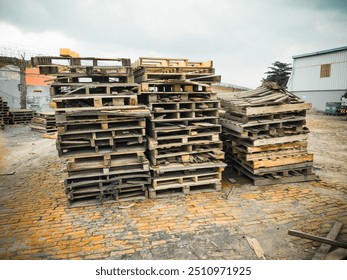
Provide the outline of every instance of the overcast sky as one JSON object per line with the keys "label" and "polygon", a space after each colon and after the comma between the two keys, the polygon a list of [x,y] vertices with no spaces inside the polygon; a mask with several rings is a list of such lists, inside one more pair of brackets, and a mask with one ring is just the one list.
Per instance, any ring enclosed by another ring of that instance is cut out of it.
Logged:
{"label": "overcast sky", "polygon": [[0,0],[0,44],[8,43],[42,49],[47,49],[58,54],[61,47],[70,48],[80,53],[81,56],[116,57],[129,57],[133,61],[141,56],[169,57],[174,58],[188,58],[193,61],[213,60],[217,73],[222,75],[222,82],[254,88],[260,85],[260,81],[269,66],[276,60],[292,64],[292,56],[305,53],[339,47],[347,45],[347,0],[257,0],[112,0],[61,0],[57,1],[37,0]]}

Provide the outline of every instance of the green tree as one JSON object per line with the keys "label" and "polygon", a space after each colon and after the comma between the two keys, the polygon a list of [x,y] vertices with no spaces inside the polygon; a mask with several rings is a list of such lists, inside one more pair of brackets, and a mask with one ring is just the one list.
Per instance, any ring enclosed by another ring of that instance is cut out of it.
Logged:
{"label": "green tree", "polygon": [[274,66],[268,67],[270,70],[264,73],[268,75],[264,80],[263,78],[263,82],[277,82],[280,87],[285,88],[289,79],[289,77],[291,73],[292,67],[289,66],[292,65],[288,63],[284,63],[277,61],[272,64]]}

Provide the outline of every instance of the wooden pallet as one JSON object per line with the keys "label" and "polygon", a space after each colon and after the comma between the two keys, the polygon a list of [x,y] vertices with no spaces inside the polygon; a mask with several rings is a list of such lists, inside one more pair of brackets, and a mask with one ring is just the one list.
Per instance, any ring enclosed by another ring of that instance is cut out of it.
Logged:
{"label": "wooden pallet", "polygon": [[148,105],[150,111],[151,109],[152,113],[168,112],[175,112],[194,111],[216,109],[220,109],[220,102],[217,100],[208,100],[204,101],[187,101],[177,102],[173,101],[161,102],[154,102]]}
{"label": "wooden pallet", "polygon": [[204,127],[208,128],[217,125],[219,125],[219,121],[218,117],[211,117],[207,118],[202,117],[198,118],[191,118],[186,120],[184,119],[172,119],[168,121],[156,121],[158,122],[149,121],[147,127],[148,130],[157,131],[167,131],[175,129],[180,129],[184,130],[188,128],[196,127],[200,127],[200,128]]}
{"label": "wooden pallet", "polygon": [[124,107],[127,106],[134,106],[138,105],[137,95],[89,95],[83,96],[70,95],[62,97],[54,97],[52,102],[50,104],[51,109],[70,108],[68,109],[77,108],[92,108],[90,107],[99,108],[104,108],[118,106]]}
{"label": "wooden pallet", "polygon": [[219,133],[215,132],[202,132],[194,135],[170,135],[162,137],[155,139],[149,136],[147,136],[148,142],[148,149],[151,150],[169,147],[179,146],[187,144],[198,144],[202,142],[217,142],[220,140],[219,135]]}
{"label": "wooden pallet", "polygon": [[223,127],[223,133],[227,135],[236,137],[252,141],[259,139],[269,139],[272,137],[282,137],[294,135],[303,134],[309,133],[309,129],[305,125],[305,120],[301,120],[282,122],[271,124],[263,124],[241,127],[243,126],[236,126],[228,121],[230,120],[221,119],[220,121]]}
{"label": "wooden pallet", "polygon": [[307,110],[295,111],[287,111],[275,113],[271,113],[271,112],[265,114],[257,115],[244,115],[234,111],[227,110],[222,113],[221,116],[222,117],[229,120],[235,121],[239,123],[246,124],[255,124],[271,122],[275,121],[287,120],[299,118],[305,119]]}
{"label": "wooden pallet", "polygon": [[127,107],[120,107],[116,106],[119,108],[113,110],[105,109],[101,109],[101,110],[97,108],[85,110],[81,109],[73,110],[56,110],[55,115],[57,124],[77,124],[75,125],[84,124],[91,124],[101,122],[106,123],[114,121],[120,122],[131,122],[138,119],[142,119],[150,116],[150,111],[144,106],[132,106],[135,107],[130,109]]}
{"label": "wooden pallet", "polygon": [[302,182],[313,181],[317,179],[316,175],[312,171],[312,166],[308,167],[301,168],[289,167],[282,171],[278,171],[274,170],[272,173],[268,173],[261,175],[256,175],[251,172],[247,169],[242,166],[237,162],[232,160],[230,165],[240,173],[238,174],[243,174],[249,178],[252,182],[254,186],[264,186],[280,184],[291,183],[297,183]]}
{"label": "wooden pallet", "polygon": [[17,110],[11,109],[9,112],[10,119],[10,123],[13,124],[26,124],[30,123],[34,115],[34,111],[29,109],[15,109]]}
{"label": "wooden pallet", "polygon": [[120,174],[123,172],[128,172],[128,170],[149,170],[148,160],[143,152],[137,152],[135,153],[124,153],[126,154],[111,153],[102,155],[98,154],[94,154],[89,156],[69,158],[64,171],[68,172],[68,174],[72,175],[76,172],[94,169],[102,170],[103,174],[108,174],[111,172],[117,172]]}
{"label": "wooden pallet", "polygon": [[147,68],[134,73],[135,77],[135,82],[139,83],[151,81],[162,82],[169,80],[193,81],[197,81],[206,84],[218,83],[221,82],[221,75],[214,75],[213,71],[201,71],[196,70],[193,72],[188,72],[184,73],[180,72],[165,72],[165,68],[159,69],[163,72],[155,72],[151,69]]}
{"label": "wooden pallet", "polygon": [[[116,150],[120,147],[126,147],[137,144],[141,144],[145,143],[145,139],[141,134],[128,134],[130,135],[114,137],[110,136],[99,136],[99,138],[88,138],[82,139],[77,138],[73,139],[64,139],[60,136],[58,136],[58,140],[56,143],[57,149],[62,155],[67,152],[74,151],[87,148],[94,148],[96,153],[105,148],[110,148]],[[145,144],[144,145],[145,149]]]}
{"label": "wooden pallet", "polygon": [[220,140],[214,141],[210,141],[208,138],[207,140],[203,140],[199,141],[196,143],[183,143],[185,144],[177,143],[178,144],[171,143],[157,147],[153,149],[149,149],[150,152],[153,157],[160,158],[162,155],[163,157],[170,156],[174,156],[177,154],[187,154],[198,153],[200,152],[213,150],[214,151],[222,150],[223,148],[223,144]]}
{"label": "wooden pallet", "polygon": [[31,121],[30,126],[31,130],[42,133],[49,133],[57,131],[57,129],[55,117],[54,112],[36,112],[34,116]]}
{"label": "wooden pallet", "polygon": [[[185,68],[204,69],[209,69],[213,67],[213,61],[197,62],[193,62],[188,59],[176,58],[163,58],[145,57],[141,57],[136,61],[132,65],[135,70],[149,67],[157,69],[158,68],[164,68],[164,67],[169,69],[172,68],[180,68],[185,69]],[[188,69],[189,72],[192,69]]]}
{"label": "wooden pallet", "polygon": [[116,143],[115,144],[113,140],[113,145],[109,145],[110,141],[104,145],[96,146],[98,145],[85,147],[69,148],[69,149],[61,147],[57,141],[57,148],[59,156],[65,158],[76,157],[80,157],[85,155],[88,156],[95,153],[106,154],[112,153],[125,154],[128,152],[144,152],[146,148],[145,144],[141,143],[128,145],[127,142],[120,142]]}
{"label": "wooden pallet", "polygon": [[147,187],[143,189],[134,191],[122,191],[114,192],[110,194],[96,194],[81,196],[77,198],[71,199],[68,198],[68,207],[71,208],[83,207],[94,206],[102,205],[110,203],[121,202],[141,200],[148,198],[148,192]]}
{"label": "wooden pallet", "polygon": [[218,136],[221,132],[221,125],[205,122],[195,122],[188,125],[180,126],[168,126],[167,128],[163,127],[159,128],[152,128],[147,130],[147,135],[157,141],[164,140],[171,141],[175,141],[175,139],[179,139],[183,137],[206,136],[204,135],[218,134]]}
{"label": "wooden pallet", "polygon": [[60,121],[57,126],[60,135],[67,135],[91,133],[97,134],[100,133],[112,132],[112,135],[116,135],[129,133],[133,132],[140,133],[145,136],[146,123],[144,118],[101,118],[99,115],[99,119],[85,119],[66,121]]}
{"label": "wooden pallet", "polygon": [[135,83],[117,83],[111,82],[107,83],[87,82],[56,82],[51,85],[50,90],[51,96],[56,97],[63,97],[67,95],[81,96],[90,95],[112,95],[110,96],[119,95],[135,95],[139,94],[138,89],[138,85]]}
{"label": "wooden pallet", "polygon": [[209,93],[213,92],[210,85],[197,82],[189,81],[183,81],[172,79],[173,80],[142,82],[139,87],[141,94],[153,93],[154,92],[159,94],[166,93],[182,94],[190,92]]}
{"label": "wooden pallet", "polygon": [[[66,179],[64,180],[65,190],[85,189],[97,187],[100,188],[108,185],[109,184],[113,185],[118,188],[125,188],[126,186],[137,185],[144,185],[150,183],[150,175],[148,171],[140,171],[132,170],[131,172],[125,173],[111,173],[106,175],[100,174],[96,171],[92,171],[80,172],[80,176],[75,174],[71,175]],[[81,176],[85,174],[87,176]]]}
{"label": "wooden pallet", "polygon": [[297,170],[312,169],[313,167],[313,162],[309,159],[313,159],[311,157],[306,161],[299,161],[296,163],[292,163],[291,159],[289,162],[283,162],[282,166],[281,164],[273,166],[261,167],[254,169],[244,162],[227,153],[226,156],[227,161],[233,166],[234,162],[252,174],[261,176],[275,173],[291,171],[292,170]]}
{"label": "wooden pallet", "polygon": [[40,70],[40,74],[49,75],[68,77],[77,77],[81,76],[83,77],[104,76],[125,78],[133,77],[133,71],[131,67],[130,59],[124,58],[115,58],[109,59],[105,58],[83,57],[76,58],[70,57],[64,57],[45,56],[41,57],[32,57],[32,63],[34,66],[38,66]]}
{"label": "wooden pallet", "polygon": [[162,174],[158,174],[154,173],[152,176],[152,187],[155,189],[164,189],[180,187],[186,186],[190,186],[202,184],[206,184],[216,182],[220,182],[222,178],[221,178],[224,167],[212,167],[208,168],[202,168],[186,170],[179,171],[181,170],[163,172]]}
{"label": "wooden pallet", "polygon": [[153,103],[158,103],[181,102],[198,102],[217,101],[216,93],[210,92],[196,92],[190,91],[192,92],[144,92],[139,98],[140,102],[149,106]]}
{"label": "wooden pallet", "polygon": [[174,195],[188,195],[196,193],[211,192],[217,192],[222,190],[222,186],[220,182],[214,182],[216,183],[204,184],[200,184],[188,186],[174,188],[162,189],[155,189],[150,187],[149,190],[149,198],[153,199],[160,198],[165,198],[170,197]]}
{"label": "wooden pallet", "polygon": [[219,113],[218,109],[212,108],[211,109],[207,109],[187,110],[189,109],[183,110],[178,110],[156,111],[152,111],[151,116],[151,121],[154,123],[177,121],[177,120],[186,121],[191,121],[205,119],[217,118],[219,117]]}

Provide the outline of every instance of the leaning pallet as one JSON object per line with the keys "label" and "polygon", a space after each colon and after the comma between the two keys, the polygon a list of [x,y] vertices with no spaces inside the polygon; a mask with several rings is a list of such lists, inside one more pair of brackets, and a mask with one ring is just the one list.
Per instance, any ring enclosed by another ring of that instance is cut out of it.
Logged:
{"label": "leaning pallet", "polygon": [[0,129],[4,129],[5,128],[5,124],[9,124],[10,120],[9,107],[7,106],[7,102],[3,101],[2,97],[0,97]]}
{"label": "leaning pallet", "polygon": [[31,130],[42,133],[49,133],[56,132],[57,130],[55,116],[54,112],[36,112],[33,117],[29,126],[30,126]]}
{"label": "leaning pallet", "polygon": [[307,181],[316,179],[312,170],[313,166],[313,155],[307,152],[307,142],[309,130],[306,126],[306,111],[311,108],[311,104],[304,102],[296,96],[272,83],[265,83],[254,90],[234,94],[229,97],[223,96],[221,102],[224,112],[221,118],[223,129],[224,148],[228,162],[231,166],[250,178],[254,185],[266,185]]}
{"label": "leaning pallet", "polygon": [[223,162],[224,156],[223,147],[219,137],[221,130],[219,122],[219,102],[216,98],[216,94],[212,92],[210,84],[220,80],[220,76],[214,75],[214,69],[211,61],[203,62],[191,62],[187,59],[151,58],[141,58],[134,63],[135,82],[140,82],[141,102],[149,107],[151,114],[147,124],[147,130],[148,146],[147,155],[150,161],[152,177],[149,198],[165,197],[174,193],[185,194],[207,191],[221,191],[221,175],[225,166]]}
{"label": "leaning pallet", "polygon": [[12,109],[9,111],[10,119],[10,123],[13,124],[29,124],[31,121],[34,115],[34,111],[30,109]]}
{"label": "leaning pallet", "polygon": [[50,87],[52,99],[51,106],[55,111],[55,116],[58,134],[56,143],[59,156],[66,160],[64,185],[69,207],[87,206],[117,201],[122,201],[147,198],[150,179],[149,165],[145,155],[146,145],[145,131],[146,125],[146,119],[149,115],[149,110],[144,106],[138,104],[138,85],[133,82],[133,73],[129,59],[74,58],[70,57],[35,57],[32,62],[40,67],[40,72],[44,74],[53,74],[57,76]]}

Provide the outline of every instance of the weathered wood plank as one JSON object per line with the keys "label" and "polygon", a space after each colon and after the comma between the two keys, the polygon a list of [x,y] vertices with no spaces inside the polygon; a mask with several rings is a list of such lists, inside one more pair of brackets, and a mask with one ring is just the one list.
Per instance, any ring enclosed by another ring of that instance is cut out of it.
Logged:
{"label": "weathered wood plank", "polygon": [[343,248],[347,248],[347,243],[335,240],[328,238],[319,237],[314,235],[309,234],[299,231],[289,229],[288,232],[289,235],[298,237],[314,241],[320,242],[326,244]]}
{"label": "weathered wood plank", "polygon": [[[321,260],[325,259],[326,256],[330,250],[332,246],[324,243],[320,247],[313,257],[312,259],[315,260]],[[338,221],[336,221],[333,226],[332,228],[326,237],[327,238],[333,240],[335,240],[339,232],[342,227],[343,223]]]}
{"label": "weathered wood plank", "polygon": [[254,169],[271,167],[287,165],[292,164],[300,163],[305,162],[309,162],[313,161],[313,155],[311,154],[306,154],[308,155],[294,156],[296,157],[278,158],[273,158],[269,160],[254,161],[253,164],[251,164]]}
{"label": "weathered wood plank", "polygon": [[251,107],[245,108],[245,115],[249,116],[250,115],[258,115],[270,113],[275,113],[291,111],[309,110],[312,107],[310,103],[299,103],[295,104],[287,104],[271,106],[253,107]]}
{"label": "weathered wood plank", "polygon": [[301,141],[307,141],[308,137],[308,135],[306,134],[299,134],[297,135],[293,135],[289,136],[279,137],[264,139],[258,139],[253,141],[253,145],[255,146],[259,146],[277,144],[290,142]]}

